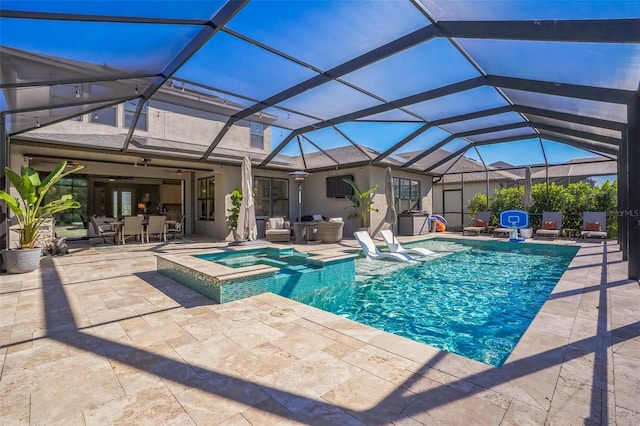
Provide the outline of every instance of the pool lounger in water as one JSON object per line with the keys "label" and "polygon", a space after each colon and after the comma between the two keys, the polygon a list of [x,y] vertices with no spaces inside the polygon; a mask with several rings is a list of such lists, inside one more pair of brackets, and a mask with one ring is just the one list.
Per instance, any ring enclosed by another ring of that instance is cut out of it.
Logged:
{"label": "pool lounger in water", "polygon": [[394,236],[391,230],[384,230],[380,232],[387,246],[392,253],[398,253],[410,255],[413,254],[420,256],[432,256],[436,253],[426,248],[419,247],[411,248],[404,248]]}
{"label": "pool lounger in water", "polygon": [[354,233],[356,239],[360,245],[366,257],[372,259],[394,259],[399,261],[408,262],[414,262],[417,260],[415,258],[409,255],[402,253],[383,253],[378,250],[370,236],[367,231],[359,231]]}

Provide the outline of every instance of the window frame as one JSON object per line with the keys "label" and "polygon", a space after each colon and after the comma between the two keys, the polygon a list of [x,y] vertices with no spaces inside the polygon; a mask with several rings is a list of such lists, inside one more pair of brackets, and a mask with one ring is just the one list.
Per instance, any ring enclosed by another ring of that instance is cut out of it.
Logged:
{"label": "window frame", "polygon": [[407,178],[393,177],[394,197],[395,198],[394,203],[399,213],[407,210],[421,210],[421,192],[420,188],[421,184],[420,180]]}
{"label": "window frame", "polygon": [[[209,176],[197,179],[197,208],[198,220],[209,221],[215,221],[215,176]],[[204,192],[202,186],[202,185],[204,185]]]}
{"label": "window frame", "polygon": [[[263,176],[254,176],[254,187],[256,190],[254,198],[256,207],[260,206],[264,202],[266,202],[268,206],[268,213],[265,215],[256,208],[256,219],[265,219],[271,217],[284,217],[288,218],[290,213],[289,192],[290,192],[289,183],[289,179]],[[274,202],[283,202],[283,200],[286,207],[286,214],[282,215],[281,214],[275,215],[274,212]],[[260,194],[258,181],[261,180],[268,181],[267,195],[262,196]],[[284,184],[284,190],[282,196],[278,193],[278,198],[275,197],[276,193],[274,190],[274,182]]]}

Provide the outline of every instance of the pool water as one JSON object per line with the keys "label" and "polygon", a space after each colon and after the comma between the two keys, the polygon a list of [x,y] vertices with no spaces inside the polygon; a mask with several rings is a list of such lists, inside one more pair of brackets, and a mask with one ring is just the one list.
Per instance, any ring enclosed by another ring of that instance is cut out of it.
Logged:
{"label": "pool water", "polygon": [[349,285],[334,286],[294,297],[296,300],[365,324],[494,366],[502,365],[520,339],[577,252],[577,247],[485,241],[429,240],[413,245],[428,248],[439,253],[441,257],[415,265],[361,258],[356,260],[357,279]]}

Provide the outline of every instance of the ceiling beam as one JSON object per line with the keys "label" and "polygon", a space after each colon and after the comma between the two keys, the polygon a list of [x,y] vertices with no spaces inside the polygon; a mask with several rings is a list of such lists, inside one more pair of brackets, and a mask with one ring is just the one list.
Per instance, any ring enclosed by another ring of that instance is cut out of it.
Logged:
{"label": "ceiling beam", "polygon": [[537,122],[533,121],[529,121],[530,126],[537,129],[546,130],[562,134],[579,138],[603,143],[614,146],[619,146],[621,142],[621,139],[609,137],[588,132],[580,131],[567,128]]}
{"label": "ceiling beam", "polygon": [[495,87],[540,93],[552,95],[620,104],[627,104],[631,98],[635,95],[635,91],[572,84],[527,79],[492,75],[486,75],[487,83]]}
{"label": "ceiling beam", "polygon": [[551,110],[518,105],[514,105],[513,110],[520,113],[535,115],[552,119],[595,127],[619,131],[623,132],[626,128],[626,124],[614,121],[592,117],[573,114]]}
{"label": "ceiling beam", "polygon": [[436,24],[445,37],[455,38],[521,40],[574,42],[617,43],[635,43],[640,42],[640,19],[592,19],[590,20],[548,20],[514,21],[440,21]]}
{"label": "ceiling beam", "polygon": [[114,74],[91,77],[87,77],[67,79],[52,80],[34,81],[24,81],[12,83],[6,83],[0,84],[0,90],[34,87],[41,87],[63,85],[79,85],[87,83],[94,83],[111,82],[123,80],[133,80],[153,78],[161,76],[157,73],[143,73],[139,74]]}
{"label": "ceiling beam", "polygon": [[422,171],[426,173],[427,173],[451,160],[456,157],[461,155],[468,150],[474,146],[470,144],[466,146],[462,148],[461,148],[440,160],[435,163],[427,168]]}
{"label": "ceiling beam", "polygon": [[66,13],[38,12],[13,10],[0,10],[0,18],[28,19],[35,20],[60,21],[93,22],[121,23],[134,24],[191,25],[206,25],[209,20],[184,19],[153,17],[137,17],[113,15],[76,14]]}
{"label": "ceiling beam", "polygon": [[604,147],[600,145],[594,145],[586,141],[578,141],[570,139],[559,137],[555,135],[547,135],[549,134],[541,134],[541,138],[547,140],[568,145],[585,150],[595,153],[602,152],[613,156],[617,158],[620,152],[616,149]]}
{"label": "ceiling beam", "polygon": [[438,149],[442,147],[454,139],[455,139],[455,136],[451,135],[441,141],[437,143],[425,151],[404,163],[401,167],[403,168],[407,168]]}

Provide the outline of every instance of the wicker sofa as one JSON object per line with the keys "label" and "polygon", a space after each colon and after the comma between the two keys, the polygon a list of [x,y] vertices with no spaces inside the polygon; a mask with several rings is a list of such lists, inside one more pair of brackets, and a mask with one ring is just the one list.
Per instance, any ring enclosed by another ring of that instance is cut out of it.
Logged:
{"label": "wicker sofa", "polygon": [[318,222],[313,226],[312,230],[312,234],[309,239],[325,242],[338,242],[342,240],[344,223],[341,218],[336,219],[329,219],[329,221]]}

